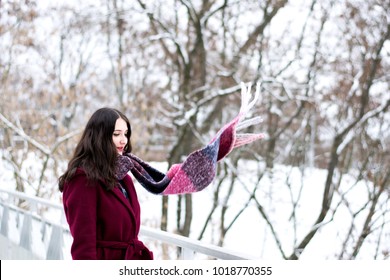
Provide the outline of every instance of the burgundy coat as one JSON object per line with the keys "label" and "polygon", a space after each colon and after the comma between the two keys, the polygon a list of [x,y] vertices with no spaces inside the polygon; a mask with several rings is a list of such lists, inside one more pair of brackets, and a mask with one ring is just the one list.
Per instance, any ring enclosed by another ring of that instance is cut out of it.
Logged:
{"label": "burgundy coat", "polygon": [[73,242],[71,248],[72,259],[129,259],[138,260],[153,259],[153,255],[138,238],[140,226],[140,207],[136,192],[131,178],[128,174],[123,180],[125,188],[130,198],[126,199],[120,189],[106,190],[103,182],[89,183],[83,170],[79,169],[69,183],[65,184],[63,192],[63,202],[65,213],[73,238]]}

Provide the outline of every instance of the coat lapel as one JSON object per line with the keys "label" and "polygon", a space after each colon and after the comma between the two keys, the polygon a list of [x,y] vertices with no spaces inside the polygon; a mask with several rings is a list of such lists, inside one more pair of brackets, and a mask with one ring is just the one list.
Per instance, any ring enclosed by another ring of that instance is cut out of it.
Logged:
{"label": "coat lapel", "polygon": [[[131,206],[129,199],[126,198],[122,192],[118,187],[115,187],[112,191],[117,199],[130,211],[130,212],[133,217],[135,214]],[[128,192],[127,188],[126,191]]]}
{"label": "coat lapel", "polygon": [[129,199],[127,199],[119,188],[117,187],[116,187],[108,192],[112,192],[114,197],[122,203],[129,212],[131,217],[131,218],[136,226],[135,231],[139,226],[139,222],[140,224],[139,217],[139,210],[136,205],[138,205],[138,201],[132,202],[135,204],[130,203],[131,200],[137,199],[137,197],[135,193],[134,195],[134,190],[130,190],[128,185],[132,183],[130,177],[126,176],[123,180],[125,184],[123,186],[127,192],[129,196]]}

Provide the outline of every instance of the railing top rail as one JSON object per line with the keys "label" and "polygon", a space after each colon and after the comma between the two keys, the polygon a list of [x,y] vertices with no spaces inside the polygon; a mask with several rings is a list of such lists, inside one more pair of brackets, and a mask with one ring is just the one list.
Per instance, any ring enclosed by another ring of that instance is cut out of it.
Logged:
{"label": "railing top rail", "polygon": [[201,241],[193,239],[183,236],[171,233],[157,229],[141,226],[140,233],[145,236],[159,240],[163,242],[175,245],[182,248],[186,248],[202,254],[214,257],[218,259],[233,260],[244,260],[255,259],[255,257],[242,253],[232,251],[224,248],[209,244],[205,245],[205,243]]}
{"label": "railing top rail", "polygon": [[10,195],[18,198],[27,200],[33,202],[38,203],[45,206],[51,207],[57,209],[62,210],[63,208],[61,204],[49,201],[45,199],[30,195],[27,194],[22,192],[9,190],[5,189],[0,187],[0,192],[9,194]]}

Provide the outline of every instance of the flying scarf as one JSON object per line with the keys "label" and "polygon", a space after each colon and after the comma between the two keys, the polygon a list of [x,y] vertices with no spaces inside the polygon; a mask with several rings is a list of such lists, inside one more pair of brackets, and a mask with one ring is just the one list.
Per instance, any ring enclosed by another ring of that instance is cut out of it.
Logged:
{"label": "flying scarf", "polygon": [[146,162],[130,153],[118,156],[118,160],[116,177],[120,181],[130,171],[139,183],[145,188],[152,193],[165,195],[172,194],[185,194],[197,192],[202,190],[212,182],[216,174],[217,162],[224,158],[235,148],[252,142],[256,140],[264,138],[264,134],[248,133],[240,134],[236,132],[247,127],[261,122],[260,117],[256,117],[245,120],[245,116],[255,104],[259,96],[260,90],[260,83],[257,84],[256,90],[253,99],[251,93],[251,83],[247,86],[241,82],[241,107],[238,115],[221,129],[218,132],[206,146],[189,154],[183,162],[171,166],[165,174],[161,172],[151,166]]}

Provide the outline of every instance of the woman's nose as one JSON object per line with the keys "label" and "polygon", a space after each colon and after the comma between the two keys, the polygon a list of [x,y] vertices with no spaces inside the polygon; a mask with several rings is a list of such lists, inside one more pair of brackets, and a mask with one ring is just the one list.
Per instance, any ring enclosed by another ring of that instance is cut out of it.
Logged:
{"label": "woman's nose", "polygon": [[127,141],[127,140],[126,136],[122,136],[120,140],[121,143],[126,143]]}

